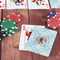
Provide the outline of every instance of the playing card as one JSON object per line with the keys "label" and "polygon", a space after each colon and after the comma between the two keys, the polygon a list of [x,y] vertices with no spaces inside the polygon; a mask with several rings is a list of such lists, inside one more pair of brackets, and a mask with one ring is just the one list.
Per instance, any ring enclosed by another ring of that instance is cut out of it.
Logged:
{"label": "playing card", "polygon": [[29,9],[49,9],[49,5],[48,0],[28,0],[28,5]]}
{"label": "playing card", "polygon": [[24,48],[24,49],[38,54],[48,57],[50,53],[55,39],[57,34],[57,31],[55,31],[44,28],[35,27],[34,30],[31,35],[27,43]]}
{"label": "playing card", "polygon": [[5,0],[0,0],[0,9],[5,9]]}
{"label": "playing card", "polygon": [[27,0],[7,0],[7,9],[27,9]]}
{"label": "playing card", "polygon": [[51,8],[60,8],[60,0],[49,0],[50,2]]}
{"label": "playing card", "polygon": [[27,25],[23,24],[21,29],[21,33],[20,40],[19,50],[25,50],[24,47],[27,43],[27,42],[29,39],[33,30],[34,30],[34,27],[39,26],[37,27],[44,28],[44,26],[36,25]]}

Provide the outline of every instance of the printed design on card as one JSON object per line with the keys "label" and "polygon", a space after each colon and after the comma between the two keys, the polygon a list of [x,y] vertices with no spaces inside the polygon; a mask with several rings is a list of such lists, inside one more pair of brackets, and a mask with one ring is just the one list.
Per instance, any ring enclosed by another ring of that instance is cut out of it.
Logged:
{"label": "printed design on card", "polygon": [[24,3],[23,5],[24,0],[9,0],[15,3],[17,5],[15,6],[24,5]]}
{"label": "printed design on card", "polygon": [[30,37],[33,30],[32,28],[31,31],[27,30],[26,31],[26,35],[28,38],[27,39],[28,41]]}
{"label": "printed design on card", "polygon": [[45,0],[34,0],[31,2],[38,4],[36,5],[41,5],[42,2],[42,5],[45,5]]}
{"label": "printed design on card", "polygon": [[47,39],[49,39],[46,35],[42,34],[38,34],[36,37],[35,35],[33,39],[35,44],[37,45],[44,46],[48,44],[49,44],[49,40]]}
{"label": "printed design on card", "polygon": [[[21,29],[21,33],[20,40],[19,50],[26,50],[24,48],[27,43],[28,40],[29,42],[29,39],[34,29],[34,27],[37,27],[44,28],[44,26],[36,25],[27,25],[23,24]],[[22,37],[23,37],[23,38],[22,39]]]}
{"label": "printed design on card", "polygon": [[7,9],[26,9],[27,7],[27,0],[7,0]]}
{"label": "printed design on card", "polygon": [[49,4],[48,0],[28,0],[28,3],[29,9],[49,9]]}
{"label": "printed design on card", "polygon": [[0,0],[0,9],[5,9],[5,0]]}

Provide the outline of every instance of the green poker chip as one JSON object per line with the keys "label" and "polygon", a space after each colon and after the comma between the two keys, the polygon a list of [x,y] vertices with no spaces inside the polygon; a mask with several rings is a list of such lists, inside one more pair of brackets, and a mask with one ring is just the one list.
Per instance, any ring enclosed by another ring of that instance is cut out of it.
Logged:
{"label": "green poker chip", "polygon": [[1,30],[5,31],[6,35],[4,36],[11,36],[15,33],[17,32],[18,28],[18,27],[13,20],[9,20],[7,19],[3,21],[2,20],[1,26]]}

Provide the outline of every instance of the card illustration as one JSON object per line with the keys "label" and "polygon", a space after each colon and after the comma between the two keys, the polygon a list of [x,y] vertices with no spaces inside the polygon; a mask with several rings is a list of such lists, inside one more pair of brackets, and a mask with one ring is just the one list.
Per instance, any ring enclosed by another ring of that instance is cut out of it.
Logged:
{"label": "card illustration", "polygon": [[28,38],[27,39],[28,41],[30,37],[33,30],[32,28],[31,31],[27,30],[26,31],[26,35]]}
{"label": "card illustration", "polygon": [[0,0],[0,9],[5,9],[5,0]]}
{"label": "card illustration", "polygon": [[[27,42],[29,39],[34,29],[34,27],[39,26],[37,27],[44,28],[44,26],[34,25],[27,25],[23,24],[21,28],[21,32],[20,41],[19,50],[25,50],[24,47],[27,43]],[[23,37],[23,38],[22,39],[22,37]]]}
{"label": "card illustration", "polygon": [[7,9],[27,9],[27,1],[25,0],[7,0]]}
{"label": "card illustration", "polygon": [[49,9],[49,5],[48,0],[28,0],[28,3],[29,9]]}
{"label": "card illustration", "polygon": [[[45,5],[45,0],[32,0],[33,3],[36,3],[37,5],[41,5],[41,3],[42,3],[42,5]],[[43,2],[43,3],[42,3]]]}

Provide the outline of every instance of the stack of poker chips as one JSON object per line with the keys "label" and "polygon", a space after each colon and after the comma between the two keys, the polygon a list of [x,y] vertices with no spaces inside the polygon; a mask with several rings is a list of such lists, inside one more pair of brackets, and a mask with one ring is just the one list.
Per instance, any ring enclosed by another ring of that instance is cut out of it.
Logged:
{"label": "stack of poker chips", "polygon": [[16,25],[19,21],[20,23],[21,18],[20,15],[13,13],[12,13],[8,15],[3,19],[3,21],[0,20],[0,40],[1,40],[6,36],[7,37],[11,36],[17,32],[18,28],[18,26]]}
{"label": "stack of poker chips", "polygon": [[1,30],[1,23],[2,21],[0,19],[0,40],[2,40],[5,36],[5,32]]}

